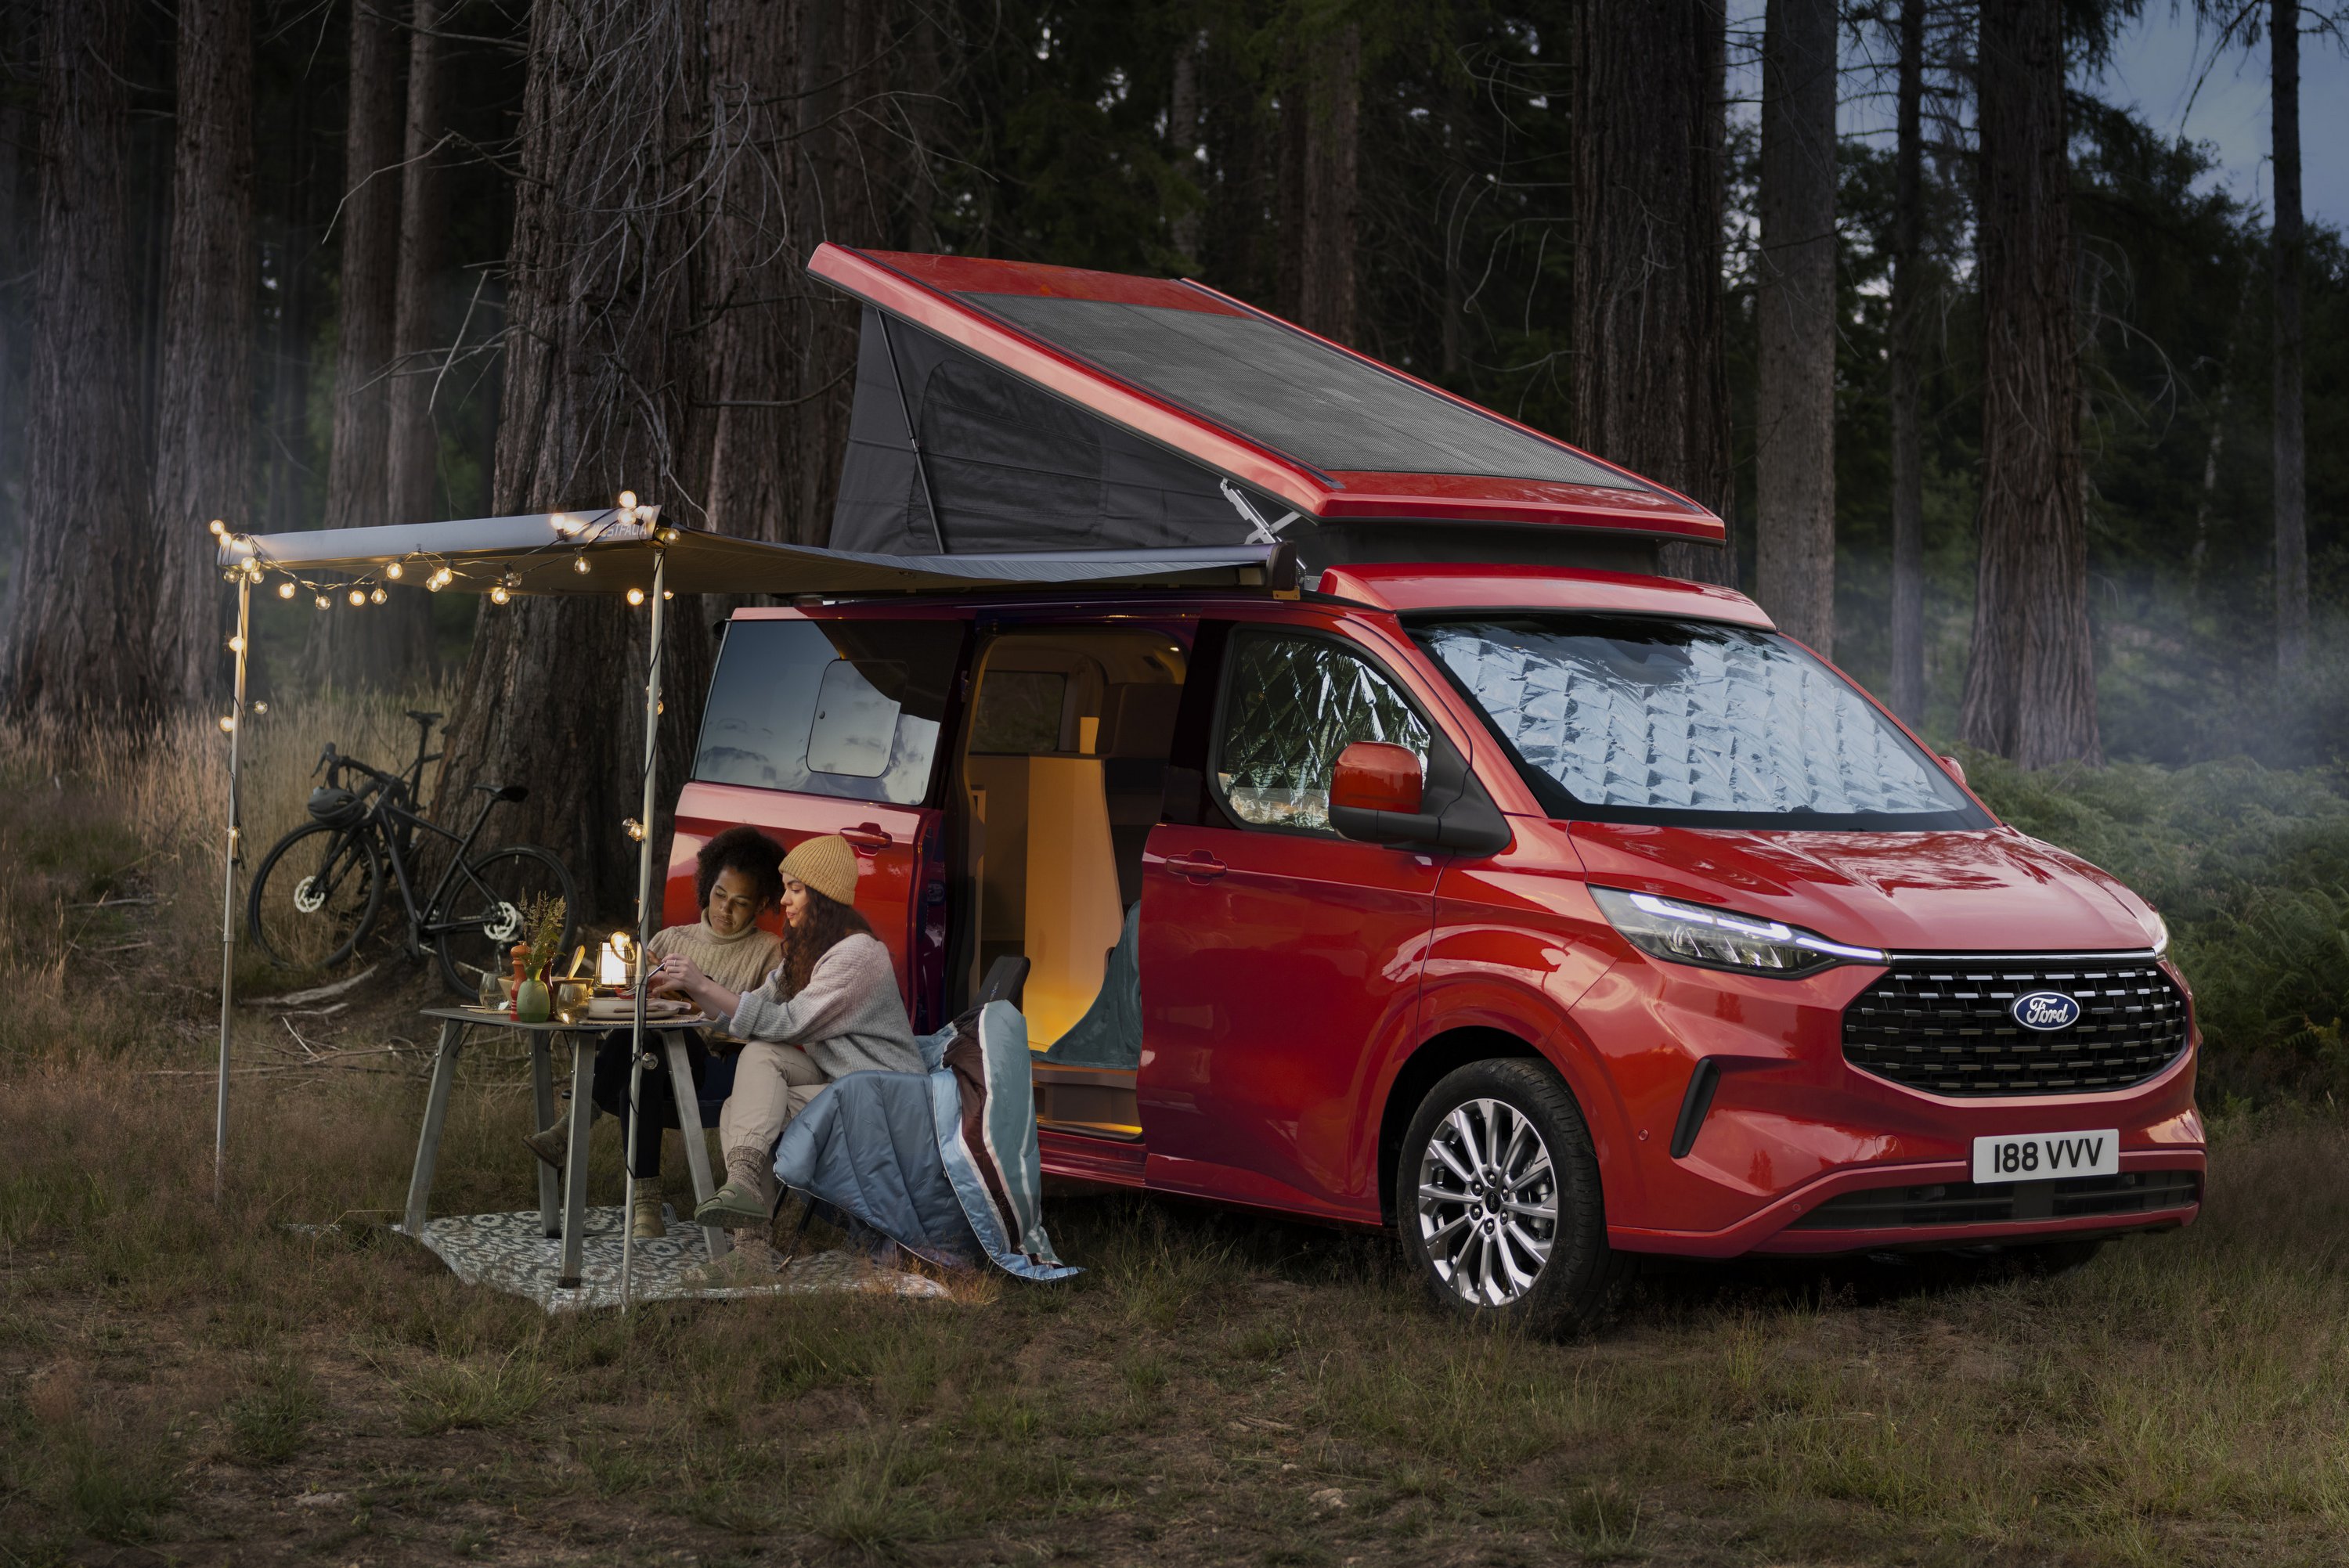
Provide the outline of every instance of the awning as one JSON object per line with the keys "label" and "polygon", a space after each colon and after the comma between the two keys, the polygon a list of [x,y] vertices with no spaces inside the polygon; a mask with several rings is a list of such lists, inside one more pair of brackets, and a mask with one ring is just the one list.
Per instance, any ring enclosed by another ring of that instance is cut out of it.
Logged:
{"label": "awning", "polygon": [[283,595],[365,593],[388,583],[481,593],[647,593],[652,589],[655,551],[665,557],[665,586],[670,593],[791,595],[1004,592],[1049,586],[1270,589],[1288,592],[1298,587],[1295,552],[1280,542],[1171,549],[1043,551],[1004,554],[908,555],[831,550],[732,538],[659,522],[655,508],[632,508],[223,538],[219,558],[223,570],[275,580]]}
{"label": "awning", "polygon": [[864,552],[1009,552],[1033,548],[1191,546],[1275,538],[1297,543],[1307,576],[1331,563],[1372,558],[1625,565],[1604,552],[1674,538],[1719,543],[1723,521],[1699,504],[1557,440],[1197,284],[974,258],[861,251],[823,244],[809,269],[866,303],[848,447],[832,536],[833,543]]}

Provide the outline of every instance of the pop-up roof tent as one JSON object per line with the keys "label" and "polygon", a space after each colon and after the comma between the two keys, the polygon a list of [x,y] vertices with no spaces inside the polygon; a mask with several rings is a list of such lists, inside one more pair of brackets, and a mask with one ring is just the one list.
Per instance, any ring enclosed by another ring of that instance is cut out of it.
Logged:
{"label": "pop-up roof tent", "polygon": [[1720,542],[1722,520],[1686,498],[1197,284],[971,258],[867,252],[823,244],[810,270],[865,303],[854,407],[832,538],[833,549],[876,554],[947,555],[1292,543],[1308,584],[1322,566],[1352,560],[1470,561],[1653,570],[1655,544],[1670,538]]}

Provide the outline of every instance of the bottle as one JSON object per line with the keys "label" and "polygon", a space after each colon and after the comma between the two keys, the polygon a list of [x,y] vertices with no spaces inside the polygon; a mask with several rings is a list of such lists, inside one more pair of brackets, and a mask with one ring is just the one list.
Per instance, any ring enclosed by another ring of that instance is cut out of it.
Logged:
{"label": "bottle", "polygon": [[552,1011],[548,987],[535,973],[523,981],[517,988],[515,1016],[518,1021],[528,1024],[545,1023]]}

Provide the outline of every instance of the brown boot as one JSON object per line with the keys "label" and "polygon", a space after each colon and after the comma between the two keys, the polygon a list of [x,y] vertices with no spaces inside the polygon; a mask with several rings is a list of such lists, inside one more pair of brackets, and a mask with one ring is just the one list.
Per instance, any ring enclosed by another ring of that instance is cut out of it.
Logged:
{"label": "brown boot", "polygon": [[632,1238],[638,1240],[661,1239],[667,1236],[660,1184],[658,1177],[636,1178],[632,1183]]}

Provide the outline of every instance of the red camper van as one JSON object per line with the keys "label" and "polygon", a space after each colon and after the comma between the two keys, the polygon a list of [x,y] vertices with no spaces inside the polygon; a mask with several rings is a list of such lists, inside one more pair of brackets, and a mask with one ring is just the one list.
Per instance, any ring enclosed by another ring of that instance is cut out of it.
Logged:
{"label": "red camper van", "polygon": [[2109,875],[1996,821],[1951,766],[1738,593],[1657,574],[1660,541],[1721,538],[1719,520],[1682,498],[1197,285],[980,261],[823,249],[814,269],[866,304],[855,406],[833,546],[864,555],[1001,560],[1002,583],[737,612],[726,626],[668,873],[667,918],[691,919],[694,850],[726,825],[755,822],[786,841],[837,831],[862,855],[858,903],[893,950],[916,1028],[938,1027],[989,988],[1016,988],[1031,1028],[1044,1167],[1059,1175],[1392,1230],[1441,1302],[1548,1329],[1598,1308],[1629,1253],[1703,1256],[2030,1247],[2076,1256],[2105,1237],[2190,1222],[2205,1172],[2190,998],[2157,913]]}

